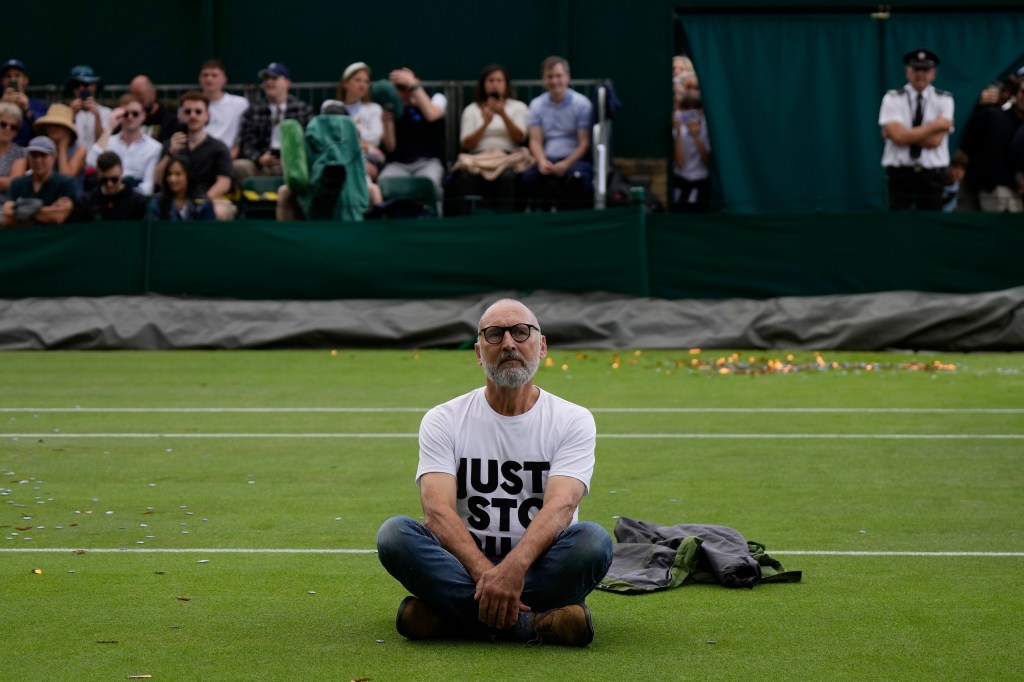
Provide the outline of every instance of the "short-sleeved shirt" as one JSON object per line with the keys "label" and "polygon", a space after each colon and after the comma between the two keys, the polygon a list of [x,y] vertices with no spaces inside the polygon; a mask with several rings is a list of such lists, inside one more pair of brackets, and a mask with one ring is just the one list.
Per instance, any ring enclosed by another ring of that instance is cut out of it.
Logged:
{"label": "short-sleeved shirt", "polygon": [[350,117],[356,125],[361,140],[372,146],[379,146],[383,135],[383,122],[382,118],[383,110],[379,104],[372,102],[358,102],[345,105]]}
{"label": "short-sleeved shirt", "polygon": [[[219,175],[233,178],[233,170],[231,154],[226,144],[207,134],[203,141],[193,149],[186,148],[177,154],[188,159],[188,167],[190,178],[195,185],[194,190],[197,194],[207,194],[208,190],[216,181]],[[165,155],[169,153],[170,141],[164,144]]]}
{"label": "short-sleeved shirt", "polygon": [[[541,390],[536,404],[524,414],[510,417],[498,414],[488,404],[482,387],[431,409],[422,419],[419,434],[420,453],[416,479],[428,473],[442,472],[456,477],[457,491],[456,510],[483,553],[494,558],[504,556],[516,545],[542,505],[549,476],[568,476],[581,481],[588,491],[593,470],[596,430],[593,415],[584,408]],[[578,510],[574,510],[572,522],[578,521]]]}
{"label": "short-sleeved shirt", "polygon": [[592,124],[592,104],[586,97],[572,89],[568,89],[562,101],[556,104],[551,101],[550,93],[545,93],[531,100],[529,107],[529,128],[539,126],[543,133],[545,155],[551,162],[557,162],[571,155],[579,144],[577,131],[581,129],[589,131]]}
{"label": "short-sleeved shirt", "polygon": [[[910,155],[910,147],[897,145],[893,140],[886,138],[882,159],[882,165],[887,167],[910,166],[920,165],[925,168],[937,169],[948,167],[950,159],[948,142],[950,130],[941,144],[935,148],[922,148],[919,159],[912,159]],[[917,92],[908,82],[902,89],[889,91],[883,98],[880,108],[878,123],[881,128],[889,123],[896,122],[907,128],[912,128],[917,105]],[[954,113],[954,101],[951,94],[930,85],[922,91],[922,124],[934,121],[939,115],[952,121]]]}
{"label": "short-sleeved shirt", "polygon": [[[474,153],[488,149],[500,149],[511,152],[521,145],[513,141],[509,135],[507,126],[500,116],[493,116],[476,148],[469,151]],[[464,139],[478,130],[483,124],[484,118],[482,110],[479,104],[473,102],[464,109],[461,121],[460,140]],[[529,115],[527,105],[519,100],[510,99],[505,102],[504,108],[507,115],[517,127],[526,134]]]}
{"label": "short-sleeved shirt", "polygon": [[34,188],[31,175],[23,175],[11,181],[8,190],[8,200],[16,200],[20,198],[37,198],[42,200],[44,206],[49,206],[56,202],[59,198],[64,197],[74,200],[77,194],[74,180],[67,176],[54,172],[42,185],[37,192]]}
{"label": "short-sleeved shirt", "polygon": [[225,92],[221,99],[209,102],[208,108],[210,119],[206,128],[207,134],[223,142],[229,149],[237,143],[242,116],[249,107],[249,100],[244,97]]}

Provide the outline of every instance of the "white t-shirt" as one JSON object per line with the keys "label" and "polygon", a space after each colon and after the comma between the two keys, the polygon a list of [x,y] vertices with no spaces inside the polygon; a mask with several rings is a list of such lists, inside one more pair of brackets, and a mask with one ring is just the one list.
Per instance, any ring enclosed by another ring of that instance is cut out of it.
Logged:
{"label": "white t-shirt", "polygon": [[95,114],[83,109],[78,111],[75,115],[74,122],[78,133],[77,138],[78,143],[86,147],[87,149],[93,145],[102,133],[102,127],[105,127],[113,110],[103,105],[97,104],[97,108],[100,114],[101,128],[97,131]]}
{"label": "white t-shirt", "polygon": [[372,146],[379,147],[383,133],[382,108],[379,104],[371,102],[358,102],[345,105],[352,120],[355,124],[362,140]]}
{"label": "white t-shirt", "polygon": [[[440,472],[452,475],[457,481],[457,512],[483,552],[490,557],[503,557],[516,545],[542,505],[548,476],[567,476],[578,479],[589,489],[594,463],[596,428],[592,414],[582,407],[541,390],[536,404],[525,414],[509,417],[498,414],[487,404],[482,387],[431,409],[422,419],[419,434],[420,452],[416,480],[426,473]],[[578,509],[573,512],[573,522],[578,521]]]}
{"label": "white t-shirt", "polygon": [[240,128],[240,123],[242,116],[249,106],[249,101],[244,97],[225,92],[221,99],[209,102],[208,108],[210,119],[206,129],[207,133],[222,142],[230,149],[236,144]]}
{"label": "white t-shirt", "polygon": [[[476,148],[468,151],[475,153],[487,149],[497,148],[509,152],[515,151],[522,144],[513,142],[503,119],[498,115],[493,116]],[[483,124],[484,117],[479,104],[473,102],[464,109],[461,120],[460,141],[477,131]],[[505,112],[513,122],[524,134],[527,132],[528,108],[526,104],[518,100],[510,99],[505,102]]]}

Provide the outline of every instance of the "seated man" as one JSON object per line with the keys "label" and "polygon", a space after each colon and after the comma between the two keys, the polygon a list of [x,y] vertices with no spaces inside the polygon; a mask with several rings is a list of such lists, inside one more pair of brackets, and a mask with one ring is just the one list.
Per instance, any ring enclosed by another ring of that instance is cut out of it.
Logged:
{"label": "seated man", "polygon": [[[428,95],[414,72],[406,67],[392,71],[388,78],[395,86],[403,105],[402,115],[396,119],[386,109],[383,115],[385,130],[383,139],[386,155],[386,163],[377,180],[388,177],[413,176],[427,177],[433,181],[438,202],[438,214],[440,214],[443,181],[445,169],[442,161],[444,154],[444,117],[448,99],[441,93]],[[394,140],[394,147],[388,148],[388,139]]]}
{"label": "seated man", "polygon": [[30,140],[27,150],[29,173],[11,181],[8,192],[8,200],[4,203],[0,223],[4,227],[25,227],[35,225],[50,225],[63,224],[73,212],[76,189],[72,178],[53,172],[57,150],[55,143],[48,137],[38,136]]}
{"label": "seated man", "polygon": [[[154,192],[154,170],[162,155],[163,148],[161,144],[142,131],[145,114],[143,104],[134,95],[126,94],[119,98],[118,107],[114,109],[99,139],[90,149],[86,158],[86,167],[97,167],[97,158],[105,151],[115,152],[118,157],[118,164],[123,167],[125,178],[142,194],[151,196]],[[120,133],[116,135],[112,133],[120,125]]]}
{"label": "seated man", "polygon": [[78,142],[87,149],[93,145],[106,125],[111,113],[111,109],[98,103],[96,99],[97,91],[101,84],[101,78],[95,75],[92,68],[88,66],[76,66],[72,70],[66,85],[67,91],[72,98],[70,102],[71,109],[74,113],[74,121],[78,134]]}
{"label": "seated man", "polygon": [[276,62],[259,71],[258,76],[262,81],[265,99],[251,103],[242,117],[239,134],[239,154],[234,163],[235,177],[240,187],[247,177],[255,175],[276,176],[282,175],[280,159],[280,141],[279,124],[286,119],[296,119],[305,128],[312,116],[311,106],[288,93],[291,85],[290,73],[286,66]]}
{"label": "seated man", "polygon": [[568,62],[561,57],[551,56],[542,63],[542,76],[547,92],[533,99],[529,106],[529,149],[538,163],[523,174],[523,184],[532,210],[547,210],[572,207],[580,208],[592,206],[593,190],[592,186],[593,170],[592,164],[586,160],[590,145],[590,128],[592,124],[592,105],[588,99],[569,87],[570,75]]}
{"label": "seated man", "polygon": [[25,147],[33,136],[35,120],[45,115],[49,106],[44,102],[28,97],[25,91],[30,80],[24,63],[17,59],[11,59],[0,65],[0,88],[3,92],[2,101],[14,103],[22,112],[22,119],[21,126],[13,141],[17,145]]}
{"label": "seated man", "polygon": [[214,204],[214,209],[218,220],[233,220],[237,210],[236,206],[223,196],[232,188],[232,166],[230,152],[224,144],[206,133],[205,127],[209,119],[206,96],[198,91],[188,91],[180,97],[180,111],[185,121],[186,131],[173,134],[164,147],[164,156],[158,164],[154,174],[154,178],[162,178],[166,167],[172,157],[181,156],[188,160],[188,175],[196,195],[206,195]]}
{"label": "seated man", "polygon": [[98,185],[85,199],[91,217],[97,220],[144,220],[147,212],[148,200],[123,182],[123,171],[120,157],[114,151],[106,151],[98,155],[96,162],[98,174]]}
{"label": "seated man", "polygon": [[173,133],[179,130],[177,111],[169,110],[158,100],[156,88],[149,77],[144,74],[139,74],[131,80],[129,87],[129,93],[135,96],[141,102],[146,115],[142,130],[147,135],[158,141],[161,145],[165,143]]}
{"label": "seated man", "polygon": [[593,469],[596,432],[593,416],[585,409],[539,389],[532,380],[546,353],[546,340],[533,313],[521,302],[505,299],[492,304],[481,317],[475,354],[486,375],[486,385],[431,409],[420,422],[418,479],[424,523],[405,516],[392,517],[377,532],[380,563],[414,595],[404,599],[397,614],[397,632],[410,639],[449,637],[532,642],[585,646],[593,640],[592,618],[584,600],[606,573],[612,561],[612,542],[607,532],[595,522],[578,522],[578,504],[588,490]]}
{"label": "seated man", "polygon": [[207,127],[208,134],[222,141],[231,151],[233,160],[238,157],[239,149],[238,142],[240,125],[243,116],[249,107],[249,101],[244,97],[225,92],[224,88],[228,81],[224,65],[220,60],[210,59],[202,65],[199,74],[199,83],[202,91],[209,101],[210,122]]}

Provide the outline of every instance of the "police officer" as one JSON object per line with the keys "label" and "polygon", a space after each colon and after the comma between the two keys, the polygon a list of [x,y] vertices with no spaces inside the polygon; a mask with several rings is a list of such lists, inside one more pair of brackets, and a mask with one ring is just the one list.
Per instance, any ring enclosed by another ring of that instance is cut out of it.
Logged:
{"label": "police officer", "polygon": [[946,169],[949,164],[948,134],[953,130],[954,101],[951,94],[932,87],[940,57],[928,49],[919,48],[904,54],[907,82],[901,89],[888,91],[882,101],[879,114],[879,123],[885,143],[882,162],[887,174],[890,210],[903,210],[915,207],[921,210],[941,210]]}

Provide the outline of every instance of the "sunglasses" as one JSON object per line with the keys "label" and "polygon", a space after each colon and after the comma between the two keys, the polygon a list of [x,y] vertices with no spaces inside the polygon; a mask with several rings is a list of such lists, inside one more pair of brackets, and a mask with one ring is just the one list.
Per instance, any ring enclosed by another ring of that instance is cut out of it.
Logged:
{"label": "sunglasses", "polygon": [[140,110],[125,110],[124,115],[133,118],[141,117],[144,113]]}
{"label": "sunglasses", "polygon": [[183,108],[182,113],[187,116],[195,114],[196,115],[201,115],[205,113],[205,109],[201,109]]}
{"label": "sunglasses", "polygon": [[121,181],[121,176],[114,176],[112,177],[108,176],[104,177],[102,175],[99,179],[99,183],[104,184],[115,185]]}
{"label": "sunglasses", "polygon": [[0,121],[0,129],[5,129],[16,130],[20,127],[14,123],[10,123],[6,121]]}
{"label": "sunglasses", "polygon": [[510,334],[513,340],[520,343],[525,342],[531,336],[531,330],[535,329],[540,332],[539,328],[533,325],[524,323],[514,325],[505,327],[501,326],[490,326],[482,329],[478,332],[490,345],[499,344],[503,341],[506,331]]}

